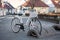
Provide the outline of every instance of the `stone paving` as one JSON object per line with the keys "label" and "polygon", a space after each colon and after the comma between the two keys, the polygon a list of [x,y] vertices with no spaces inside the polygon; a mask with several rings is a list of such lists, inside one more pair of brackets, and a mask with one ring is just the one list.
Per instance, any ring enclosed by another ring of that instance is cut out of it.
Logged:
{"label": "stone paving", "polygon": [[[36,38],[27,36],[27,32],[25,31],[26,32],[21,31],[18,33],[13,33],[11,29],[11,21],[13,17],[9,17],[11,16],[7,17],[6,17],[2,19],[0,16],[0,20],[1,18],[0,23],[0,40],[60,40],[60,32],[55,30],[52,26],[53,25],[56,23],[48,22],[49,21],[40,20],[42,24],[43,30],[42,31],[42,35],[40,35],[40,38]],[[43,29],[45,29],[49,32],[47,34],[46,31]]]}

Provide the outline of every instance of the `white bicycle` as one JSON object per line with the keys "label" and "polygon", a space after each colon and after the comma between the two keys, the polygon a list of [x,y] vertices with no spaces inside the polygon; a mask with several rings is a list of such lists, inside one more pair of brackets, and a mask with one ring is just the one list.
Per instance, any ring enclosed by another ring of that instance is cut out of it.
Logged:
{"label": "white bicycle", "polygon": [[[37,16],[37,12],[35,11],[31,11],[30,9],[29,14],[31,15],[28,16],[24,15],[26,16],[22,15],[19,15],[21,16],[17,15],[12,19],[11,24],[12,28],[11,26],[13,32],[16,33],[17,33],[21,30],[25,31],[25,27],[26,28],[29,30],[27,31],[32,30],[37,30],[35,31],[39,34],[41,34],[42,28],[41,22],[39,20]],[[26,21],[25,20],[26,18],[27,20]],[[24,20],[25,22],[25,23],[24,24]],[[26,14],[27,14],[27,13],[26,12]],[[24,19],[24,18],[25,18],[25,19]]]}

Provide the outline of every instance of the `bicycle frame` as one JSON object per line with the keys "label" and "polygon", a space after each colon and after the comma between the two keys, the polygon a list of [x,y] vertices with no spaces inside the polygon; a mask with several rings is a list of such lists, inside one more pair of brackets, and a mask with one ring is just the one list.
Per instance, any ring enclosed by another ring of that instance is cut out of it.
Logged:
{"label": "bicycle frame", "polygon": [[[13,30],[13,32],[15,32],[16,33],[19,32],[20,28],[24,30],[25,29],[26,31],[29,31],[29,30],[36,30],[38,34],[40,33],[41,34],[41,31],[42,31],[42,26],[38,18],[37,18],[38,17],[38,13],[35,11],[28,10],[29,12],[26,13],[30,13],[28,14],[30,16],[24,15],[25,14],[25,11],[24,14],[22,16],[19,16],[20,14],[19,15],[15,15],[14,18],[12,19],[11,25],[12,25],[12,30]],[[15,25],[19,25],[15,27]],[[25,21],[26,18],[28,19]],[[36,22],[38,23],[36,24]],[[21,25],[23,25],[21,26]],[[25,18],[25,19],[24,18]],[[24,19],[24,20],[23,19]],[[24,23],[25,22],[25,23]],[[38,25],[37,25],[38,24]],[[15,29],[16,28],[16,29]]]}
{"label": "bicycle frame", "polygon": [[[30,16],[23,15],[25,14],[25,12],[22,16],[18,16],[18,15],[14,17],[18,17],[16,18],[20,19],[20,23],[23,23],[24,25],[28,26],[30,21],[32,20],[30,19],[37,17],[38,13],[35,11],[33,12],[29,12],[30,14]],[[23,19],[24,18],[28,18],[25,24],[24,24]]]}

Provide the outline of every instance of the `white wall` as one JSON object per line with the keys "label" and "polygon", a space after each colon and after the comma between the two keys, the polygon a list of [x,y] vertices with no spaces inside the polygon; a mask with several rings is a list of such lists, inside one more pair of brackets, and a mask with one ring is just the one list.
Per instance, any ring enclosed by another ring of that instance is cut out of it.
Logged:
{"label": "white wall", "polygon": [[35,7],[36,11],[38,12],[47,14],[49,11],[49,7]]}
{"label": "white wall", "polygon": [[60,13],[60,8],[55,8],[55,13]]}
{"label": "white wall", "polygon": [[0,7],[0,16],[2,16],[6,15],[6,12],[3,8],[3,11]]}

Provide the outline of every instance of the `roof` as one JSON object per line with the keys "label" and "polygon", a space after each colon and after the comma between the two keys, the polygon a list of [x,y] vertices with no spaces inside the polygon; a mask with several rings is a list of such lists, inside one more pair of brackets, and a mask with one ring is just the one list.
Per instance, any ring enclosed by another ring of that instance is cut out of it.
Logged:
{"label": "roof", "polygon": [[[36,7],[50,7],[42,1],[40,0],[36,0],[35,4],[33,5]],[[22,6],[30,7],[31,6],[33,2],[29,1],[26,1]]]}
{"label": "roof", "polygon": [[53,0],[56,1],[60,1],[60,0]]}
{"label": "roof", "polygon": [[55,6],[55,7],[60,8],[60,1],[57,1],[51,0]]}
{"label": "roof", "polygon": [[9,9],[15,8],[12,6],[12,5],[7,2],[3,2],[5,3],[4,8]]}

